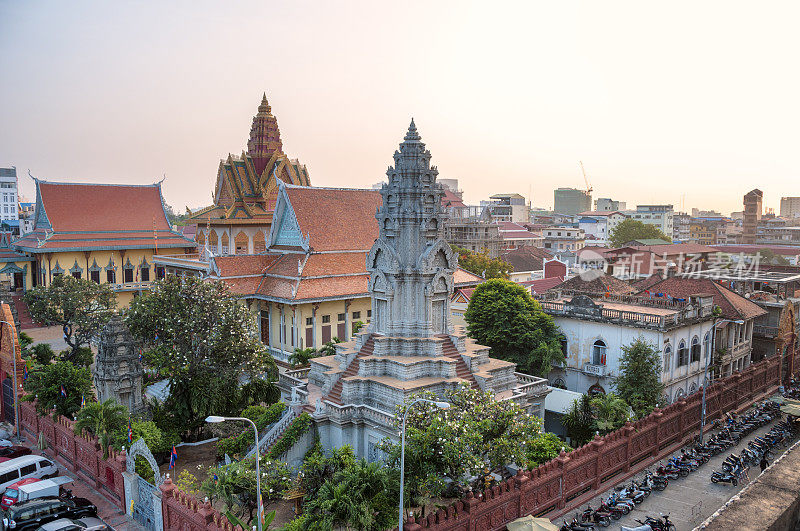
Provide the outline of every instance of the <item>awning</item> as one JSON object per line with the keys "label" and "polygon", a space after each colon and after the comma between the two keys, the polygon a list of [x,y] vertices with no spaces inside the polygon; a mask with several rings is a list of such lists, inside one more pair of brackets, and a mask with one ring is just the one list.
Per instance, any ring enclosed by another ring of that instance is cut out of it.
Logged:
{"label": "awning", "polygon": [[508,523],[507,526],[508,531],[559,531],[559,527],[546,518],[536,518],[532,516],[527,516]]}

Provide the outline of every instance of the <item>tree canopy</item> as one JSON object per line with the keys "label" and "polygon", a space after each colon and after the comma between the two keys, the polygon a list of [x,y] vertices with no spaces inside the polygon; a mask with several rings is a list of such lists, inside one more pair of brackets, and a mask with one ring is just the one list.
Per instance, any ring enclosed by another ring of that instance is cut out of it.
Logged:
{"label": "tree canopy", "polygon": [[258,337],[254,317],[241,301],[229,294],[224,284],[191,277],[170,276],[151,285],[150,292],[134,299],[126,316],[131,333],[144,344],[144,364],[169,377],[170,392],[165,404],[173,418],[175,426],[182,432],[196,432],[203,424],[207,415],[233,415],[248,405],[275,402],[280,396],[274,383],[277,373],[275,363]]}
{"label": "tree canopy", "polygon": [[479,343],[491,347],[493,357],[516,363],[519,371],[544,377],[550,372],[553,363],[562,362],[565,358],[561,345],[562,334],[551,317],[542,311],[539,305],[525,288],[515,283],[499,279],[492,279],[479,285],[474,291],[465,314],[469,335]]}
{"label": "tree canopy", "polygon": [[499,258],[490,258],[486,251],[477,252],[451,245],[452,249],[458,254],[458,263],[461,268],[487,279],[497,278],[508,279],[513,267],[508,263]]}
{"label": "tree canopy", "polygon": [[562,418],[562,424],[566,427],[568,435],[577,446],[582,445],[590,441],[597,430],[597,426],[591,402],[591,398],[585,394],[573,401],[569,411]]}
{"label": "tree canopy", "polygon": [[57,325],[62,326],[65,340],[74,354],[80,347],[88,347],[92,339],[97,337],[112,316],[116,305],[116,296],[107,284],[99,284],[89,280],[76,278],[66,275],[60,275],[53,278],[49,286],[38,286],[25,293],[23,297],[28,307],[33,320],[48,325]]}
{"label": "tree canopy", "polygon": [[615,381],[616,390],[619,397],[629,404],[638,418],[642,418],[651,412],[657,406],[663,394],[664,386],[660,379],[662,366],[660,350],[640,337],[635,340],[629,345],[622,347],[622,353],[619,363],[619,375]]}
{"label": "tree canopy", "polygon": [[104,458],[108,458],[108,449],[112,444],[115,432],[126,426],[129,416],[128,410],[114,399],[110,398],[101,403],[93,402],[79,410],[76,417],[77,420],[73,428],[76,433],[80,433],[85,430],[97,436],[103,451]]}
{"label": "tree canopy", "polygon": [[671,243],[671,237],[665,234],[657,227],[651,224],[646,224],[640,221],[632,219],[626,219],[620,223],[613,229],[609,235],[609,241],[613,247],[620,247],[628,242],[639,239],[660,239]]}
{"label": "tree canopy", "polygon": [[95,399],[92,389],[92,378],[88,367],[79,367],[67,361],[59,361],[45,365],[35,365],[29,374],[29,378],[24,382],[24,389],[29,393],[22,397],[22,400],[36,400],[37,413],[42,416],[51,413],[55,416],[64,416],[70,418],[79,410],[83,399],[88,403]]}

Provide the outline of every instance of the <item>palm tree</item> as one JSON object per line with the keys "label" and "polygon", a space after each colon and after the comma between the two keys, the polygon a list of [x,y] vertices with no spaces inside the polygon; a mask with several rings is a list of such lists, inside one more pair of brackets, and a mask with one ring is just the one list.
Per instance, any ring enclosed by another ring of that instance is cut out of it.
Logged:
{"label": "palm tree", "polygon": [[319,350],[320,354],[324,356],[330,356],[336,354],[335,345],[342,341],[337,337],[333,337],[330,341],[326,342]]}
{"label": "palm tree", "polygon": [[104,458],[108,458],[108,449],[112,441],[113,434],[125,426],[129,417],[128,410],[113,399],[108,399],[101,403],[92,403],[79,410],[74,428],[75,433],[80,433],[85,430],[97,436],[100,444],[103,449],[103,454]]}
{"label": "palm tree", "polygon": [[628,404],[620,397],[612,393],[598,395],[591,399],[591,403],[598,429],[604,433],[608,433],[624,425],[629,416],[630,408]]}
{"label": "palm tree", "polygon": [[314,357],[317,353],[316,349],[310,347],[305,349],[295,348],[294,352],[290,355],[288,360],[290,364],[293,367],[303,366],[309,363],[309,360]]}

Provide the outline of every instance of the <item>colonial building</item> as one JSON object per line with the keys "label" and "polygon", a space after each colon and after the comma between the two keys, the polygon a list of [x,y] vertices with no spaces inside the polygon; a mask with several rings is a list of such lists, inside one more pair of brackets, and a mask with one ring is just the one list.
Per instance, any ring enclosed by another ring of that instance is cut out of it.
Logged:
{"label": "colonial building", "polygon": [[458,258],[442,237],[444,212],[441,206],[442,187],[436,183],[437,169],[430,166],[430,152],[426,150],[412,121],[403,143],[394,155],[394,166],[388,169],[389,183],[381,189],[382,203],[376,214],[379,234],[367,256],[368,286],[371,300],[372,322],[350,342],[338,345],[334,356],[313,358],[308,376],[308,396],[312,401],[315,421],[324,447],[335,447],[349,443],[358,455],[375,459],[379,457],[377,446],[385,437],[396,439],[397,432],[393,425],[395,408],[409,395],[425,390],[439,394],[464,382],[476,388],[495,391],[498,398],[518,401],[529,411],[543,415],[543,403],[547,388],[543,379],[515,374],[515,364],[490,358],[488,348],[476,344],[451,326],[450,307]]}
{"label": "colonial building", "polygon": [[19,291],[24,291],[32,285],[32,263],[34,259],[29,256],[12,249],[11,244],[12,238],[9,232],[0,233],[0,283],[6,290],[14,292]]}
{"label": "colonial building", "polygon": [[295,159],[290,159],[284,154],[276,117],[272,114],[270,105],[264,95],[252,123],[247,148],[239,157],[230,154],[220,162],[211,206],[190,213],[189,221],[197,225],[196,241],[201,248],[207,246],[214,255],[250,254],[264,252],[266,248],[266,239],[271,225],[277,198],[279,182],[303,186],[311,186],[307,168]]}
{"label": "colonial building", "polygon": [[135,294],[147,289],[150,282],[164,275],[163,271],[153,268],[153,254],[181,254],[195,250],[195,244],[172,230],[164,209],[160,183],[149,185],[122,185],[51,182],[36,179],[36,209],[34,230],[13,243],[12,248],[33,256],[31,285],[49,285],[54,277],[66,274],[100,283],[108,283],[117,293],[119,306],[127,306]]}
{"label": "colonial building", "polygon": [[661,380],[665,386],[664,401],[669,403],[695,391],[702,386],[706,360],[711,351],[713,320],[713,297],[699,294],[680,301],[642,297],[618,296],[590,293],[566,296],[556,290],[537,297],[544,311],[552,316],[564,335],[563,346],[567,361],[562,367],[554,368],[549,377],[551,385],[582,393],[595,394],[613,392],[614,378],[619,376],[619,364],[624,348],[640,338],[656,348],[663,354]]}

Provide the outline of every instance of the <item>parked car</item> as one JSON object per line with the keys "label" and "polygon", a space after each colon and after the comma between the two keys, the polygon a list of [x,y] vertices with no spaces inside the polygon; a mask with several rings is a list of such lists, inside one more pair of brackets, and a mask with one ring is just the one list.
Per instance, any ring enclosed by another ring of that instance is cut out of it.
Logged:
{"label": "parked car", "polygon": [[14,445],[10,440],[6,439],[0,439],[0,447],[12,446]]}
{"label": "parked car", "polygon": [[10,446],[6,446],[0,447],[0,463],[8,461],[15,458],[31,454],[32,453],[30,448],[23,446],[14,445]]}
{"label": "parked car", "polygon": [[0,498],[0,507],[4,510],[8,509],[8,508],[18,502],[19,496],[19,487],[25,485],[41,481],[39,478],[25,478],[10,485],[3,493],[2,498]]}
{"label": "parked car", "polygon": [[87,499],[77,497],[66,499],[55,497],[45,497],[19,503],[12,506],[4,513],[3,523],[5,528],[17,531],[23,531],[36,529],[46,523],[65,518],[97,517],[97,507]]}
{"label": "parked car", "polygon": [[35,455],[29,455],[11,459],[11,460],[0,464],[0,492],[12,484],[22,479],[31,477],[43,479],[58,476],[58,468],[53,462],[44,457]]}
{"label": "parked car", "polygon": [[40,526],[34,531],[113,531],[111,527],[98,518],[92,517],[87,517],[78,519],[60,519]]}

